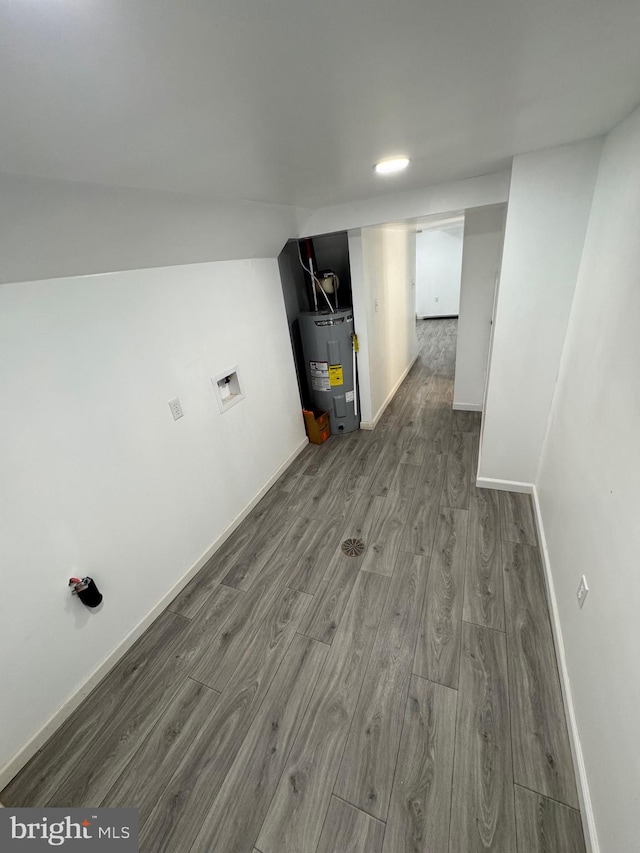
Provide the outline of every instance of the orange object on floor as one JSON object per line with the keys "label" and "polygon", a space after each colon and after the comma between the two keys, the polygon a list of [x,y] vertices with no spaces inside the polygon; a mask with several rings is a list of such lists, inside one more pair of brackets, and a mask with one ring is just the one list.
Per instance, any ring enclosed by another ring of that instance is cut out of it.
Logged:
{"label": "orange object on floor", "polygon": [[321,412],[317,410],[307,410],[303,409],[303,413],[305,424],[307,434],[311,443],[317,444],[321,444],[331,435],[331,431],[328,412]]}

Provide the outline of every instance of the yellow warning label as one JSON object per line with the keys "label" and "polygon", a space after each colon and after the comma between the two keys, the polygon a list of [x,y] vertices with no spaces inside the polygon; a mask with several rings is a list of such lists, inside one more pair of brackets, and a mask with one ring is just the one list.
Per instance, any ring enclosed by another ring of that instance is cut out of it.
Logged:
{"label": "yellow warning label", "polygon": [[339,386],[343,384],[343,369],[342,365],[329,365],[329,373],[330,387]]}

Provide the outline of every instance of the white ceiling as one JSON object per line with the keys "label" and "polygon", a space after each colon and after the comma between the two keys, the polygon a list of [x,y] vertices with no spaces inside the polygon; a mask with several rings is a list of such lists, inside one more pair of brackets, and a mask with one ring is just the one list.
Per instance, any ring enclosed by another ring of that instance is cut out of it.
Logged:
{"label": "white ceiling", "polygon": [[[490,172],[507,165],[513,154],[600,134],[622,119],[640,100],[640,1],[631,0],[172,0],[0,0],[0,172],[310,206],[333,204]],[[413,160],[404,174],[380,179],[371,170],[375,160],[403,152]]]}

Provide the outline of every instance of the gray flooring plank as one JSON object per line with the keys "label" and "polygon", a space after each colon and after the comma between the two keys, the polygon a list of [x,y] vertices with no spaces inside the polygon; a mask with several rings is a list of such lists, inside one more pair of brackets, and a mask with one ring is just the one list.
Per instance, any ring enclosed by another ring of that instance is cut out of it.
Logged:
{"label": "gray flooring plank", "polygon": [[294,591],[274,584],[258,584],[254,590],[245,594],[221,630],[211,639],[206,648],[201,651],[189,674],[195,679],[220,692],[224,690],[230,679],[242,661],[252,650],[264,633],[265,625],[276,619],[286,601],[295,601]]}
{"label": "gray flooring plank", "polygon": [[[432,376],[428,367],[423,364],[418,367],[418,372],[416,378],[416,388],[415,393],[417,401],[420,403],[421,409],[419,417],[421,417],[423,406],[430,400],[429,396],[432,390]],[[420,354],[419,359],[424,359],[424,355]]]}
{"label": "gray flooring plank", "polygon": [[136,807],[139,811],[141,824],[146,822],[158,799],[162,794],[183,754],[189,747],[214,710],[219,694],[204,685],[187,678],[150,733],[99,805],[105,807]]}
{"label": "gray flooring plank", "polygon": [[251,544],[255,536],[270,525],[273,511],[285,506],[290,497],[287,491],[279,489],[279,480],[277,486],[270,489],[249,515],[230,536],[170,605],[168,609],[190,618],[194,616],[206,602],[213,590],[230,571],[240,555],[244,553]]}
{"label": "gray flooring plank", "polygon": [[94,804],[100,802],[132,758],[166,707],[174,701],[174,696],[193,664],[221,632],[226,618],[243,594],[230,588],[218,587],[207,606],[189,623],[187,628],[169,649],[158,649],[157,663],[142,681],[121,697],[118,709],[99,729],[99,736],[90,749],[91,760],[79,763],[49,800],[49,805],[74,807]]}
{"label": "gray flooring plank", "polygon": [[287,564],[282,580],[286,585],[313,595],[317,592],[326,573],[332,557],[342,541],[342,533],[348,518],[339,512],[334,516],[322,520],[312,519],[304,519],[299,540],[294,544],[286,555]]}
{"label": "gray flooring plank", "polygon": [[304,449],[281,475],[275,484],[280,491],[291,493],[296,490],[301,479],[305,476],[304,469],[311,456],[313,446],[309,442]]}
{"label": "gray flooring plank", "polygon": [[354,441],[353,453],[351,452],[345,462],[345,466],[349,468],[353,473],[363,477],[370,477],[374,469],[374,460],[384,443],[384,439],[382,435],[376,435],[375,431],[365,430],[359,430],[349,435]]}
{"label": "gray flooring plank", "polygon": [[412,498],[412,491],[397,491],[393,490],[384,498],[376,496],[373,503],[375,518],[365,543],[366,549],[360,566],[362,570],[390,576],[393,572],[396,560],[402,541]]}
{"label": "gray flooring plank", "polygon": [[[261,595],[258,589],[268,590],[280,585],[294,585],[286,583],[297,566],[296,559],[304,555],[309,560],[309,554],[310,536],[320,528],[325,527],[324,523],[320,523],[314,519],[292,516],[284,526],[285,531],[275,550],[269,554],[260,572],[254,579],[249,591],[250,595]],[[338,528],[342,522],[342,516],[336,516],[333,520]],[[318,543],[317,535],[312,537],[313,543]],[[319,559],[320,552],[316,549],[314,556]],[[314,578],[310,576],[309,581],[312,587]],[[323,569],[326,570],[326,561]]]}
{"label": "gray flooring plank", "polygon": [[426,452],[438,454],[448,452],[451,440],[451,433],[452,413],[447,402],[430,400],[424,404],[421,417],[422,423],[422,430],[426,440]]}
{"label": "gray flooring plank", "polygon": [[315,853],[322,829],[342,754],[373,644],[390,580],[380,575],[361,572],[306,714],[256,844],[261,853]]}
{"label": "gray flooring plank", "polygon": [[287,533],[293,522],[294,517],[288,507],[289,494],[283,491],[280,495],[280,501],[256,528],[250,540],[231,562],[231,566],[222,579],[222,583],[245,591],[250,589],[256,579],[260,575]]}
{"label": "gray flooring plank", "polygon": [[462,509],[468,509],[473,445],[473,435],[467,432],[453,432],[451,436],[451,441],[448,452],[445,479],[441,499],[441,505]]}
{"label": "gray flooring plank", "polygon": [[[381,458],[387,448],[387,439],[392,431],[394,419],[386,413],[377,425],[374,431],[365,431],[366,439],[362,441],[359,451],[352,464],[358,472],[372,478],[376,473]],[[371,488],[371,478],[367,487]]]}
{"label": "gray flooring plank", "polygon": [[449,837],[457,692],[449,688],[412,676],[410,684],[409,695],[406,704],[402,734],[386,827],[383,853],[445,853],[449,848]]}
{"label": "gray flooring plank", "polygon": [[170,604],[167,609],[190,619],[194,617],[208,601],[211,596],[230,567],[234,548],[232,535],[207,562]]}
{"label": "gray flooring plank", "polygon": [[420,470],[406,522],[401,546],[403,550],[421,555],[430,555],[434,541],[436,524],[439,513],[440,501],[440,496],[446,470],[446,454],[428,453],[425,462]]}
{"label": "gray flooring plank", "polygon": [[377,495],[383,497],[389,492],[395,479],[397,478],[398,468],[402,454],[402,452],[397,445],[393,445],[386,441],[385,445],[379,457],[367,488],[370,494]]}
{"label": "gray flooring plank", "polygon": [[156,853],[175,853],[179,850],[189,850],[206,817],[235,758],[293,638],[308,603],[309,596],[289,589],[291,594],[281,600],[281,610],[263,627],[262,642],[256,642],[251,654],[244,658],[210,716],[176,767],[174,773],[146,823],[141,828],[141,850]]}
{"label": "gray flooring plank", "polygon": [[579,807],[566,721],[552,636],[541,564],[538,549],[534,546],[505,542],[502,547],[505,584],[507,639],[508,645],[514,769],[515,782],[575,808]]}
{"label": "gray flooring plank", "polygon": [[411,372],[401,387],[407,389],[406,399],[399,414],[398,421],[401,433],[406,429],[415,429],[418,435],[422,438],[420,429],[422,421],[422,410],[424,402],[419,392],[421,381],[424,377],[418,372]]}
{"label": "gray flooring plank", "polygon": [[428,562],[426,558],[402,552],[399,556],[383,612],[334,790],[336,795],[375,817],[385,821],[390,797],[417,635],[428,575]]}
{"label": "gray flooring plank", "polygon": [[283,502],[286,508],[286,513],[291,516],[305,516],[316,484],[316,478],[303,474],[298,479],[286,492]]}
{"label": "gray flooring plank", "polygon": [[500,521],[497,491],[482,489],[475,489],[470,498],[469,528],[467,546],[463,619],[480,625],[505,632],[504,603],[504,591],[500,534]]}
{"label": "gray flooring plank", "polygon": [[384,824],[333,796],[316,853],[382,853],[382,847],[385,829]]}
{"label": "gray flooring plank", "polygon": [[336,471],[333,477],[328,481],[321,477],[316,479],[316,487],[310,498],[305,513],[310,517],[316,519],[330,518],[340,512],[345,518],[350,515],[357,500],[369,482],[369,477],[346,467]]}
{"label": "gray flooring plank", "polygon": [[458,688],[458,678],[461,622],[464,587],[464,576],[468,519],[468,511],[441,507],[439,513],[420,630],[417,643],[413,673],[453,688]]}
{"label": "gray flooring plank", "polygon": [[[2,801],[5,806],[26,807],[45,806],[68,776],[83,760],[100,736],[102,729],[119,709],[125,697],[137,692],[163,666],[166,654],[170,654],[182,634],[190,625],[186,618],[166,611],[158,618],[38,752],[2,792]],[[76,745],[72,751],[69,747],[72,742]]]}
{"label": "gray flooring plank", "polygon": [[353,469],[353,464],[357,458],[361,451],[363,438],[366,438],[372,434],[368,431],[355,430],[349,433],[336,435],[336,440],[339,445],[338,462],[336,467],[346,467]]}
{"label": "gray flooring plank", "polygon": [[328,567],[326,576],[315,596],[301,627],[301,633],[324,643],[331,644],[336,633],[359,574],[359,564],[361,558],[350,558],[341,553],[338,547]]}
{"label": "gray flooring plank", "polygon": [[212,590],[208,600],[193,619],[177,643],[176,652],[184,661],[184,673],[189,673],[222,632],[226,623],[233,619],[236,611],[245,598],[245,594],[239,590],[223,585],[219,585]]}
{"label": "gray flooring plank", "polygon": [[506,638],[502,633],[464,622],[463,628],[460,682],[456,726],[450,852],[481,853],[490,850],[499,853],[514,853],[516,846],[507,674]]}
{"label": "gray flooring plank", "polygon": [[[305,635],[326,643],[331,643],[338,628],[366,554],[354,557],[346,556],[338,545],[330,561],[325,575],[306,616],[301,629]],[[361,538],[367,544],[373,535],[381,499],[371,495],[361,495],[356,504],[354,510],[345,527],[341,538]]]}
{"label": "gray flooring plank", "polygon": [[500,491],[499,496],[501,523],[501,539],[517,543],[525,543],[531,545],[537,545],[537,540],[531,495],[512,492]]}
{"label": "gray flooring plank", "polygon": [[[387,488],[385,487],[383,496],[389,497],[392,493],[399,492],[404,496],[411,497],[420,479],[421,467],[417,465],[408,463],[398,463],[394,476],[389,480]],[[375,492],[368,490],[372,493]]]}
{"label": "gray flooring plank", "polygon": [[[420,397],[424,408],[426,403],[432,406],[441,401],[442,397],[440,391],[440,387],[442,383],[442,379],[431,372],[425,377],[424,384]],[[423,357],[428,363],[433,358],[433,354],[425,351]]]}
{"label": "gray flooring plank", "polygon": [[270,488],[240,525],[223,547],[231,557],[238,555],[251,541],[258,531],[270,526],[275,513],[276,515],[286,503],[289,495],[288,491],[280,489],[278,482]]}
{"label": "gray flooring plank", "polygon": [[515,795],[518,853],[586,853],[581,817],[578,811],[549,799],[541,795],[516,785]]}
{"label": "gray flooring plank", "polygon": [[426,378],[416,361],[396,393],[391,405],[396,406],[397,401],[396,413],[401,430],[405,427],[412,428],[419,424],[421,408],[424,402],[420,393],[421,388]]}
{"label": "gray flooring plank", "polygon": [[481,413],[479,412],[460,410],[454,410],[452,418],[452,430],[458,432],[468,432],[476,434],[480,434],[481,418]]}
{"label": "gray flooring plank", "polygon": [[355,442],[352,441],[352,434],[346,435],[332,436],[321,445],[315,447],[313,454],[303,471],[304,474],[318,478],[326,477],[335,469],[336,465],[341,466],[342,459],[345,454],[349,455],[356,452]]}
{"label": "gray flooring plank", "polygon": [[194,843],[195,850],[218,850],[227,853],[243,853],[252,847],[274,794],[289,753],[326,658],[328,646],[297,634],[293,640],[271,685],[213,805],[206,818]]}
{"label": "gray flooring plank", "polygon": [[[215,591],[215,600],[211,599],[195,619],[184,642],[189,643],[193,632],[207,634],[206,643],[193,646],[191,675],[197,680],[221,692],[241,657],[254,640],[256,632],[270,611],[279,592],[286,567],[285,554],[281,551],[271,558],[251,590],[245,593],[235,588],[221,584]],[[299,520],[294,518],[283,539],[283,544],[293,542],[300,533]],[[225,609],[224,602],[225,597],[234,602]]]}
{"label": "gray flooring plank", "polygon": [[402,453],[400,459],[400,463],[409,463],[416,466],[421,466],[424,462],[427,449],[427,442],[419,427],[409,426],[402,426],[402,442],[401,440]]}
{"label": "gray flooring plank", "polygon": [[438,414],[438,418],[433,420],[433,424],[437,425],[437,429],[431,433],[430,440],[436,445],[431,448],[437,452],[446,452],[446,447],[438,446],[438,441],[445,441],[451,432],[453,421],[451,406],[452,396],[450,392],[451,379],[443,375],[433,374],[430,378],[428,396],[422,408],[433,408]]}
{"label": "gray flooring plank", "polygon": [[320,473],[325,471],[334,460],[335,454],[339,449],[336,437],[331,437],[321,445],[309,445],[309,452],[302,464],[301,473],[311,477],[315,477]]}

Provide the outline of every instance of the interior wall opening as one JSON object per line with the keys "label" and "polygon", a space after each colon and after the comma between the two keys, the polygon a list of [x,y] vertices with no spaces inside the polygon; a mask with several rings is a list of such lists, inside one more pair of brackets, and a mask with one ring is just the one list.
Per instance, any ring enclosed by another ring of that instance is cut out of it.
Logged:
{"label": "interior wall opening", "polygon": [[310,440],[320,442],[329,436],[324,424],[329,421],[332,434],[348,433],[359,428],[360,420],[357,383],[357,340],[354,329],[348,237],[346,231],[289,241],[278,258],[284,299],[302,410]]}
{"label": "interior wall opening", "polygon": [[459,313],[463,249],[464,214],[437,221],[416,224],[416,315],[418,319],[425,319],[441,317],[458,317]]}
{"label": "interior wall opening", "polygon": [[483,411],[494,302],[500,268],[506,204],[473,208],[289,241],[278,258],[284,300],[302,410],[318,416],[326,412],[334,435],[360,428],[373,429],[418,355],[416,321],[450,317],[456,319],[456,352],[453,409]]}

